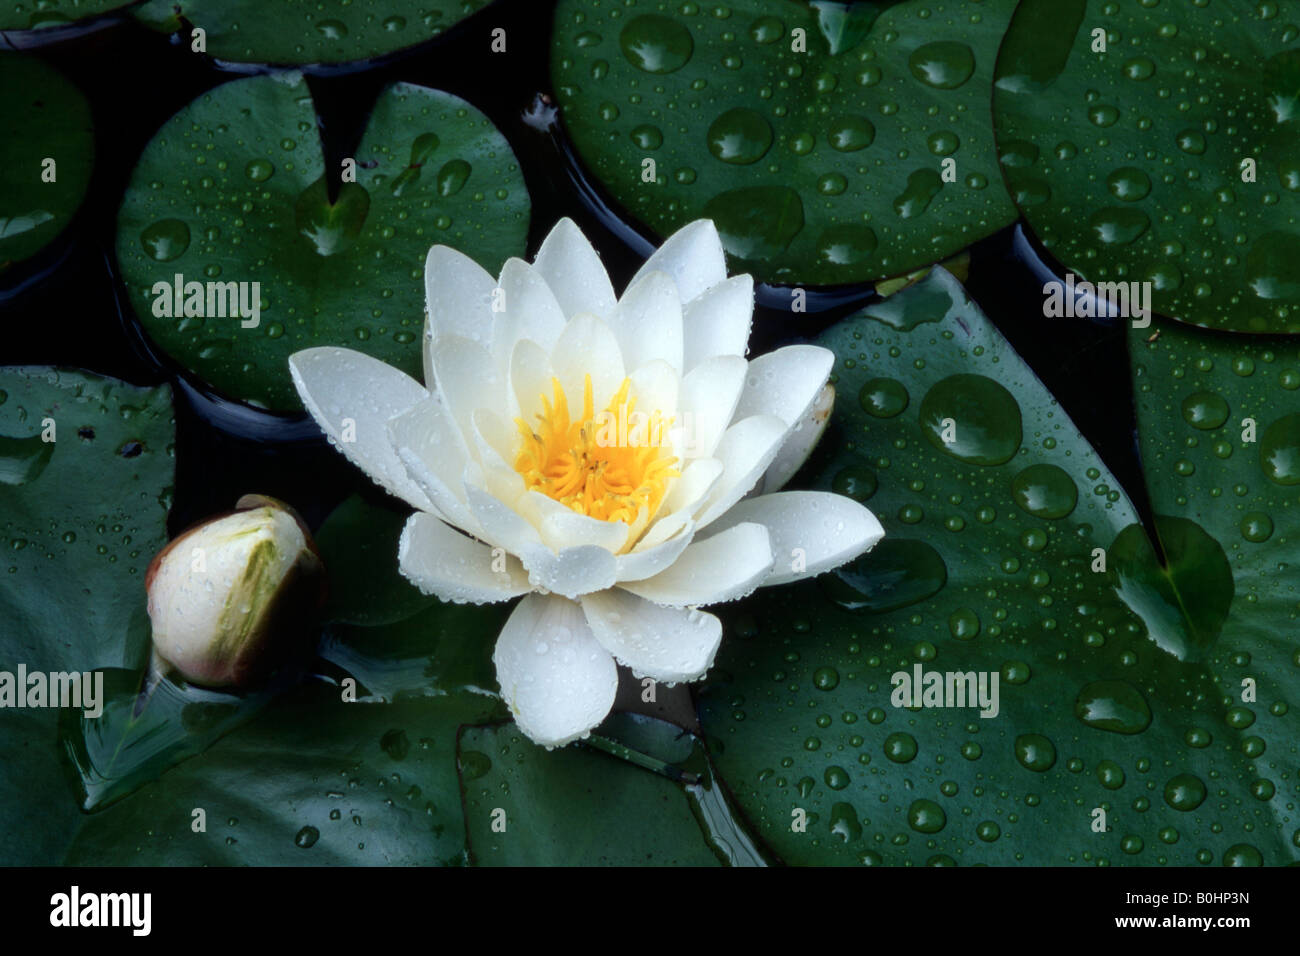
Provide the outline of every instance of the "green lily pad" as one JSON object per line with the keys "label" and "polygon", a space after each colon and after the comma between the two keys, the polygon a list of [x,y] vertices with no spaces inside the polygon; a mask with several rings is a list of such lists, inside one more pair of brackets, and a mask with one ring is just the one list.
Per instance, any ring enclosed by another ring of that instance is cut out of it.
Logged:
{"label": "green lily pad", "polygon": [[[1069,269],[1093,282],[1150,282],[1155,310],[1193,325],[1247,332],[1300,332],[1300,287],[1292,273],[1300,248],[1300,156],[1300,51],[1295,24],[1274,3],[1118,4],[1094,0],[1024,0],[1014,16],[997,65],[994,106],[999,151],[1011,191],[1037,237]],[[1098,30],[1106,33],[1106,51],[1099,52]]]}
{"label": "green lily pad", "polygon": [[[339,689],[313,683],[274,703],[258,718],[127,799],[85,819],[75,834],[65,862],[74,865],[454,865],[463,862],[464,828],[457,787],[454,742],[457,725],[481,719],[492,710],[473,695],[408,700],[393,704],[344,703]],[[195,809],[204,810],[205,831],[194,831]]]}
{"label": "green lily pad", "polygon": [[[173,480],[171,391],[168,387],[138,388],[89,373],[41,368],[0,368],[0,538],[6,557],[0,571],[0,672],[78,672],[143,666],[149,651],[149,631],[143,578],[148,562],[166,540],[165,524]],[[59,708],[5,708],[0,714],[6,731],[0,735],[0,860],[7,865],[56,862],[80,813],[58,754]]]}
{"label": "green lily pad", "polygon": [[[765,591],[725,612],[727,629],[717,666],[701,692],[701,720],[717,766],[749,819],[782,860],[793,863],[975,864],[1188,864],[1255,858],[1277,865],[1297,859],[1294,817],[1270,801],[1297,735],[1279,722],[1269,729],[1269,774],[1243,732],[1240,678],[1266,627],[1276,624],[1262,671],[1260,711],[1295,697],[1300,671],[1283,652],[1297,614],[1295,576],[1269,572],[1283,592],[1267,612],[1250,599],[1252,585],[1220,520],[1155,498],[1164,564],[1145,540],[1129,499],[1049,393],[951,277],[937,269],[920,283],[824,332],[822,344],[836,351],[837,405],[812,484],[863,499],[886,527],[885,541],[866,556],[813,582]],[[1178,466],[1147,454],[1152,487],[1178,493]],[[1184,455],[1188,429],[1143,419],[1142,428]],[[946,408],[951,441],[934,442],[928,408]],[[1166,378],[1175,379],[1198,352],[1171,346]],[[984,415],[994,394],[1005,411],[997,420]]]}
{"label": "green lily pad", "polygon": [[7,5],[0,13],[0,31],[42,31],[66,26],[131,6],[135,0],[55,0],[18,0]]}
{"label": "green lily pad", "polygon": [[[1295,709],[1300,672],[1296,638],[1300,622],[1300,493],[1286,468],[1300,464],[1300,355],[1296,340],[1284,337],[1223,337],[1162,321],[1154,343],[1145,330],[1130,332],[1141,451],[1150,475],[1149,490],[1156,509],[1181,521],[1196,523],[1220,543],[1231,569],[1236,594],[1223,626],[1218,663],[1228,709],[1226,722],[1213,729],[1217,747],[1237,750],[1251,759],[1240,772],[1252,795],[1250,811],[1265,817],[1256,833],[1268,834],[1277,823],[1285,823],[1290,836],[1299,828],[1289,802],[1300,720]],[[1255,683],[1254,701],[1243,699],[1247,678]]]}
{"label": "green lily pad", "polygon": [[[302,348],[329,344],[356,348],[420,378],[424,301],[423,262],[432,244],[451,244],[495,272],[506,257],[524,253],[530,201],[510,146],[488,119],[463,100],[443,92],[399,83],[382,91],[356,153],[356,183],[342,182],[333,203],[329,200],[312,101],[301,75],[239,79],[206,93],[169,120],[145,149],[119,214],[117,253],[134,310],[152,340],[178,363],[223,393],[256,406],[289,411],[302,408],[287,371],[287,357]],[[182,276],[183,308],[176,310],[176,275]]]}
{"label": "green lily pad", "polygon": [[[631,215],[662,237],[700,216],[714,219],[736,271],[749,271],[758,279],[790,283],[836,284],[888,278],[943,260],[1015,220],[1014,207],[1002,188],[987,113],[996,50],[1015,3],[1005,0],[947,3],[941,11],[921,0],[889,6],[794,3],[789,0],[744,0],[714,9],[708,4],[644,1],[631,8],[588,0],[564,0],[557,6],[551,70],[566,129],[586,167]],[[945,161],[952,160],[954,182],[943,179]],[[794,51],[802,38],[807,52]]]}
{"label": "green lily pad", "polygon": [[[463,728],[457,745],[472,863],[479,865],[717,866],[720,862],[701,829],[682,786],[648,769],[580,745],[549,752],[523,736],[514,724]],[[666,746],[669,756],[686,761],[692,752],[690,736],[661,722],[640,717],[643,727],[636,743]],[[621,716],[614,723],[636,723],[638,719]]]}
{"label": "green lily pad", "polygon": [[370,503],[354,494],[333,511],[315,535],[315,541],[328,574],[329,598],[322,615],[327,620],[369,626],[399,622],[438,602],[436,598],[424,595],[401,575],[396,563],[400,535],[408,516]]}
{"label": "green lily pad", "polygon": [[7,54],[0,58],[0,99],[6,106],[0,121],[0,274],[46,247],[64,231],[84,199],[93,164],[94,138],[89,106],[78,88],[60,73],[32,56]]}
{"label": "green lily pad", "polygon": [[170,33],[182,28],[181,20],[205,30],[206,53],[226,62],[291,65],[336,64],[381,56],[437,37],[468,16],[487,6],[490,0],[327,0],[321,3],[304,0],[281,0],[271,5],[254,0],[148,0],[135,13],[136,17],[152,28]]}

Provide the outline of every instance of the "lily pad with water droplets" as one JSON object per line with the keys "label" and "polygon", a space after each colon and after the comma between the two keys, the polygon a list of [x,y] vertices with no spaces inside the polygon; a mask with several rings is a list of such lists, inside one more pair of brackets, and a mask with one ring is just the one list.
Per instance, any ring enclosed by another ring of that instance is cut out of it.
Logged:
{"label": "lily pad with water droplets", "polygon": [[714,218],[736,270],[782,283],[843,284],[897,276],[942,260],[1014,221],[1015,213],[999,176],[987,111],[996,49],[1015,4],[1009,0],[921,2],[856,7],[763,0],[702,4],[647,0],[614,6],[590,0],[563,0],[556,9],[551,72],[567,130],[584,165],[631,215],[663,238],[696,217]]}
{"label": "lily pad with water droplets", "polygon": [[93,163],[94,138],[89,105],[76,86],[42,61],[25,55],[7,54],[0,56],[0,102],[5,103],[0,128],[0,277],[13,265],[41,251],[63,233],[85,197]]}
{"label": "lily pad with water droplets", "polygon": [[20,34],[30,31],[38,33],[66,27],[131,6],[134,0],[50,0],[15,0],[0,8],[0,31],[13,31]]}
{"label": "lily pad with water droplets", "polygon": [[[0,369],[0,601],[0,670],[16,676],[21,665],[28,673],[75,672],[141,666],[147,659],[150,638],[143,576],[151,557],[164,544],[173,477],[171,389],[139,388],[85,372],[29,367]],[[0,713],[0,861],[7,865],[57,863],[80,815],[58,751],[58,708],[16,708],[10,701]]]}
{"label": "lily pad with water droplets", "polygon": [[[1297,735],[1288,707],[1300,693],[1300,669],[1288,657],[1299,608],[1293,564],[1296,501],[1267,490],[1256,462],[1249,487],[1268,504],[1286,545],[1251,556],[1227,530],[1243,518],[1231,504],[1237,464],[1212,456],[1194,428],[1173,426],[1166,393],[1152,391],[1141,424],[1164,562],[1149,541],[1126,494],[1044,387],[951,277],[937,269],[920,283],[826,331],[820,343],[836,351],[837,408],[810,471],[812,485],[863,499],[885,525],[886,539],[866,556],[813,582],[762,591],[741,605],[721,608],[727,626],[718,662],[701,692],[701,720],[718,768],[750,820],[781,858],[789,863],[1177,865],[1223,861],[1285,863],[1300,858],[1289,813],[1280,807]],[[1177,504],[1182,473],[1173,456],[1192,457],[1207,489],[1198,507]],[[1162,381],[1200,352],[1195,341],[1169,346]],[[1244,676],[1259,680],[1259,704],[1240,703]],[[1261,423],[1284,419],[1281,389],[1268,389],[1274,401]],[[1277,352],[1271,376],[1296,363],[1293,348],[1287,361]],[[982,679],[989,707],[971,703]]]}
{"label": "lily pad with water droplets", "polygon": [[492,0],[329,0],[320,3],[303,0],[278,0],[271,4],[258,0],[148,0],[134,14],[150,27],[168,32],[185,29],[185,43],[190,44],[189,28],[196,27],[205,30],[205,52],[223,62],[287,65],[337,64],[374,58],[439,37],[466,17],[487,6]]}
{"label": "lily pad with water droplets", "polygon": [[[434,244],[453,245],[495,273],[507,257],[524,253],[530,200],[509,144],[482,113],[452,94],[406,84],[390,85],[380,95],[356,154],[356,182],[341,182],[341,170],[324,170],[312,100],[301,75],[239,79],[206,93],[169,120],[148,145],[132,177],[118,220],[117,254],[132,305],[150,339],[174,360],[220,392],[260,407],[291,411],[302,408],[286,368],[290,354],[315,345],[339,345],[361,350],[420,378],[425,253]],[[250,310],[232,308],[236,293]],[[256,298],[261,314],[246,319]],[[332,199],[326,176],[338,187]]]}
{"label": "lily pad with water droplets", "polygon": [[[84,820],[74,834],[65,862],[72,865],[431,865],[464,863],[464,824],[459,803],[453,742],[458,724],[482,719],[492,711],[490,699],[465,693],[382,704],[344,702],[338,688],[313,683],[273,703],[258,718],[132,796]],[[206,832],[193,832],[192,808],[204,808]]]}
{"label": "lily pad with water droplets", "polygon": [[1149,282],[1155,311],[1195,325],[1244,332],[1300,332],[1300,285],[1293,276],[1300,240],[1300,32],[1290,4],[1229,0],[1208,4],[1118,4],[1092,0],[1024,0],[1015,14],[998,62],[994,106],[1000,157],[1013,195],[1038,238],[1067,268],[1093,282]]}
{"label": "lily pad with water droplets", "polygon": [[[717,866],[721,858],[738,863],[731,846],[748,840],[729,827],[725,844],[708,827],[723,823],[722,804],[709,800],[709,813],[696,813],[703,791],[664,774],[680,774],[683,766],[703,767],[703,757],[690,734],[661,721],[616,713],[592,733],[600,737],[600,747],[591,741],[549,752],[526,738],[513,724],[462,728],[456,747],[472,863],[493,866]],[[720,797],[714,782],[706,798]],[[645,764],[660,766],[659,773]]]}

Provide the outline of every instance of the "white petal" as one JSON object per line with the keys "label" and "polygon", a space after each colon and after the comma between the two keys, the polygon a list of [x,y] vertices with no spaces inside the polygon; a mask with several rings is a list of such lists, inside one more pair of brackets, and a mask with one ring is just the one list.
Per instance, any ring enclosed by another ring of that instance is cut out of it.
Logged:
{"label": "white petal", "polygon": [[483,345],[489,345],[493,324],[491,301],[496,282],[488,272],[464,253],[446,246],[436,245],[429,250],[425,265],[426,310],[433,342],[450,335],[469,339]]}
{"label": "white petal", "polygon": [[772,571],[762,585],[774,585],[816,575],[850,561],[874,547],[884,535],[882,527],[870,510],[848,497],[828,492],[806,491],[792,491],[764,495],[736,503],[712,528],[727,528],[753,522],[764,525],[768,530],[775,562]]}
{"label": "white petal", "polygon": [[476,533],[477,525],[466,507],[461,489],[466,457],[461,436],[436,396],[428,396],[412,408],[390,420],[386,425],[390,442],[410,478],[425,494],[442,516],[465,531]]}
{"label": "white petal", "polygon": [[514,715],[519,728],[535,742],[552,748],[587,735],[609,713],[614,701],[618,680],[614,659],[599,645],[578,605],[562,598],[529,594],[516,607],[499,635],[493,657],[502,696]]}
{"label": "white petal", "polygon": [[526,573],[517,559],[506,555],[494,555],[493,549],[460,533],[435,517],[417,511],[405,524],[399,543],[399,568],[402,574],[425,594],[431,594],[446,602],[483,604],[508,600],[531,590]]}
{"label": "white petal", "polygon": [[656,547],[670,540],[689,526],[694,526],[693,516],[687,508],[659,517],[645,532],[633,549],[633,553],[644,552]]}
{"label": "white petal", "polygon": [[616,554],[625,546],[628,536],[628,526],[622,522],[600,520],[574,511],[565,505],[537,491],[529,491],[516,507],[535,521],[544,542],[556,550],[583,545],[596,545]]}
{"label": "white petal", "polygon": [[753,308],[753,281],[749,275],[741,275],[726,280],[694,299],[683,302],[684,369],[688,372],[705,359],[719,355],[745,355],[749,339]]}
{"label": "white petal", "polygon": [[683,469],[680,476],[674,480],[664,501],[662,510],[665,516],[683,510],[690,510],[704,498],[724,471],[724,464],[717,459],[706,458],[693,460]]}
{"label": "white petal", "polygon": [[807,345],[793,345],[768,353],[749,362],[746,380],[735,414],[738,419],[760,414],[774,415],[792,427],[807,414],[829,376],[834,364],[834,353],[822,347]]}
{"label": "white petal", "polygon": [[737,525],[706,540],[694,540],[668,569],[643,581],[622,583],[620,587],[655,603],[681,607],[703,605],[735,600],[750,593],[767,578],[773,562],[768,533],[764,525],[750,523]]}
{"label": "white petal", "polygon": [[666,240],[647,260],[630,283],[629,288],[642,278],[655,271],[665,272],[674,280],[682,302],[687,302],[726,279],[726,268],[723,247],[712,220],[697,220],[681,228]]}
{"label": "white petal", "polygon": [[334,446],[382,487],[420,510],[431,510],[432,501],[411,479],[389,440],[386,422],[427,398],[429,393],[410,376],[363,353],[336,347],[319,347],[296,352],[288,359],[291,377],[307,411],[312,415]]}
{"label": "white petal", "polygon": [[472,418],[473,428],[480,460],[487,466],[513,471],[514,446],[516,433],[514,428],[500,415],[490,409],[480,408],[474,411]]}
{"label": "white petal", "polygon": [[618,339],[627,367],[637,367],[656,360],[663,360],[680,373],[683,361],[683,323],[681,302],[674,279],[662,272],[654,271],[639,276],[628,288],[619,302],[610,323]]}
{"label": "white petal", "polygon": [[720,643],[722,634],[721,622],[713,615],[694,609],[671,608],[654,604],[617,587],[582,598],[581,604],[587,621],[600,644],[619,661],[631,668],[636,678],[648,677],[667,683],[693,680],[702,676],[712,664]]}
{"label": "white petal", "polygon": [[558,221],[544,241],[535,259],[534,267],[547,282],[567,318],[583,312],[606,318],[612,315],[616,301],[612,285],[597,253],[573,221],[567,217]]}
{"label": "white petal", "polygon": [[[573,317],[566,326],[552,352],[551,365],[564,390],[572,420],[578,418],[582,413],[585,382],[588,374],[592,381],[595,409],[602,409],[620,386],[626,376],[624,363],[617,339],[607,323],[591,314],[583,313]],[[551,395],[548,387],[547,396]]]}
{"label": "white petal", "polygon": [[551,364],[549,354],[537,343],[525,339],[517,343],[512,355],[509,370],[510,388],[520,410],[520,415],[530,426],[536,421],[535,416],[542,412],[542,396],[550,399],[553,393],[552,381],[555,376]]}
{"label": "white petal", "polygon": [[834,387],[828,383],[821,390],[808,412],[788,433],[777,455],[767,469],[760,484],[760,493],[769,493],[779,490],[794,476],[807,459],[825,431],[833,409],[835,394]]}
{"label": "white petal", "polygon": [[561,549],[557,552],[543,542],[537,529],[511,507],[480,488],[467,482],[466,491],[471,510],[481,526],[487,540],[518,556],[528,572],[531,585],[569,597],[575,597],[612,586],[616,577],[616,557],[607,549],[594,544]]}
{"label": "white petal", "polygon": [[780,419],[769,415],[757,415],[742,420],[731,426],[722,437],[714,456],[723,463],[724,470],[696,513],[697,526],[702,529],[714,521],[755,486],[779,450],[788,430]]}
{"label": "white petal", "polygon": [[745,382],[747,363],[742,357],[731,355],[710,357],[692,369],[682,381],[679,405],[681,410],[677,424],[681,428],[682,441],[674,445],[683,449],[683,457],[696,458],[707,458],[713,454],[722,436],[735,417],[735,411]]}
{"label": "white petal", "polygon": [[432,350],[436,387],[443,404],[457,426],[471,456],[477,458],[478,451],[473,424],[473,413],[481,407],[504,413],[504,390],[489,352],[483,346],[462,337],[448,336],[436,340]]}
{"label": "white petal", "polygon": [[616,557],[616,580],[620,582],[643,580],[657,574],[672,564],[693,539],[694,531],[694,522],[687,521],[684,526],[677,529],[677,533],[663,541],[644,548],[621,554]]}
{"label": "white petal", "polygon": [[631,384],[631,394],[636,398],[636,412],[649,414],[658,411],[662,417],[663,429],[661,434],[652,434],[647,425],[635,427],[636,423],[630,423],[628,431],[640,435],[642,440],[661,444],[669,441],[671,432],[667,427],[668,421],[678,415],[681,381],[679,373],[664,360],[655,360],[632,371],[629,377]]}
{"label": "white petal", "polygon": [[502,371],[507,370],[515,347],[522,339],[536,342],[548,355],[566,324],[566,317],[545,279],[529,264],[518,258],[510,258],[504,265],[498,285],[503,297],[504,311],[496,314],[494,318],[492,338],[492,351]]}

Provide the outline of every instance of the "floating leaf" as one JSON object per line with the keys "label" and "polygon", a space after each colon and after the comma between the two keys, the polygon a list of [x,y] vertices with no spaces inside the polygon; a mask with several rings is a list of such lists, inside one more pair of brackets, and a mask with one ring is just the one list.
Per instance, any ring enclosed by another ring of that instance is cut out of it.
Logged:
{"label": "floating leaf", "polygon": [[[463,863],[464,827],[458,795],[453,742],[458,724],[481,719],[488,709],[473,695],[380,704],[344,703],[338,690],[316,683],[272,704],[260,717],[129,798],[85,819],[73,840],[65,862],[74,865],[426,865]],[[194,809],[203,809],[205,829],[196,833]]]}
{"label": "floating leaf", "polygon": [[998,64],[994,101],[999,153],[1013,195],[1038,238],[1066,267],[1094,282],[1150,282],[1155,310],[1192,324],[1246,332],[1300,332],[1300,284],[1294,280],[1294,264],[1300,253],[1300,154],[1300,58],[1293,21],[1279,15],[1278,4],[1234,0],[1212,4],[1118,4],[1096,0],[1024,0],[1014,16]]}
{"label": "floating leaf", "polygon": [[54,4],[44,0],[17,0],[0,9],[0,31],[30,31],[43,32],[65,27],[131,6],[134,0],[62,0]]}
{"label": "floating leaf", "polygon": [[94,139],[89,105],[77,87],[43,61],[24,55],[6,54],[0,57],[0,101],[6,105],[0,121],[0,230],[0,276],[15,263],[27,259],[50,244],[62,233],[83,201],[90,177],[94,152]]}
{"label": "floating leaf", "polygon": [[236,80],[210,91],[172,117],[151,141],[133,175],[118,221],[117,254],[137,316],[153,341],[183,366],[229,396],[263,407],[292,411],[302,407],[286,370],[288,355],[306,347],[331,344],[356,348],[419,377],[424,301],[423,262],[430,245],[451,244],[493,271],[510,255],[523,253],[530,206],[520,171],[507,143],[486,117],[455,95],[399,83],[381,93],[356,155],[356,183],[341,180],[341,170],[328,171],[339,192],[330,200],[311,98],[301,75]]}
{"label": "floating leaf", "polygon": [[327,0],[323,2],[280,0],[270,5],[258,0],[148,0],[135,13],[138,19],[156,29],[172,33],[182,28],[181,20],[205,30],[205,52],[221,61],[281,65],[336,64],[381,56],[437,37],[468,16],[487,5],[491,0]]}
{"label": "floating leaf", "polygon": [[[792,863],[1188,864],[1225,860],[1283,863],[1296,858],[1294,817],[1271,800],[1284,781],[1259,763],[1266,737],[1248,743],[1243,731],[1265,707],[1281,722],[1300,685],[1300,672],[1284,649],[1297,620],[1297,586],[1285,551],[1243,563],[1220,518],[1155,497],[1164,564],[1148,544],[1129,499],[1053,399],[951,277],[938,269],[916,285],[828,330],[821,341],[836,352],[838,404],[812,484],[866,500],[887,530],[883,543],[860,559],[811,583],[761,592],[744,605],[725,609],[729,634],[701,697],[701,719],[717,765],[747,816],[782,859]],[[1141,427],[1166,454],[1146,453],[1152,487],[1177,496],[1182,468],[1169,458],[1199,432],[1167,421],[1180,407],[1157,391],[1158,416]],[[1240,676],[1254,653],[1262,704],[1242,713]],[[1286,766],[1296,733],[1278,722],[1265,760]],[[1229,496],[1235,469],[1201,451],[1206,478]],[[1178,379],[1196,352],[1179,342],[1159,380]],[[1273,590],[1253,601],[1251,576],[1266,574]],[[1272,391],[1271,417],[1285,415],[1281,388]],[[1266,494],[1279,518],[1297,510]],[[1262,480],[1257,462],[1250,462],[1252,488]],[[1277,352],[1272,377],[1288,365]]]}
{"label": "floating leaf", "polygon": [[[472,863],[484,865],[706,866],[720,863],[694,816],[683,786],[650,770],[581,745],[547,752],[510,725],[464,728],[457,745]],[[610,722],[617,726],[631,722],[643,725],[640,742],[667,745],[672,755],[684,761],[692,754],[691,738],[674,727],[644,718],[616,717]]]}
{"label": "floating leaf", "polygon": [[[551,71],[566,128],[584,164],[627,211],[662,237],[702,215],[714,219],[735,267],[769,281],[833,284],[894,277],[945,259],[1013,221],[1015,209],[1002,188],[987,111],[995,54],[1014,2],[958,0],[939,10],[920,0],[879,9],[882,5],[797,4],[783,0],[744,0],[724,6],[654,2],[615,7],[591,0],[564,0],[557,6]],[[946,162],[955,181],[943,180]]]}
{"label": "floating leaf", "polygon": [[[0,368],[0,543],[7,558],[0,565],[0,670],[16,677],[20,666],[30,674],[141,667],[147,658],[149,634],[144,583],[146,565],[166,540],[165,523],[173,478],[171,393],[169,388],[138,388],[89,373],[41,368]],[[58,708],[6,708],[1,713],[6,731],[0,736],[0,861],[8,865],[54,862],[61,854],[79,814],[61,762],[57,736]],[[34,455],[34,442],[49,450]]]}

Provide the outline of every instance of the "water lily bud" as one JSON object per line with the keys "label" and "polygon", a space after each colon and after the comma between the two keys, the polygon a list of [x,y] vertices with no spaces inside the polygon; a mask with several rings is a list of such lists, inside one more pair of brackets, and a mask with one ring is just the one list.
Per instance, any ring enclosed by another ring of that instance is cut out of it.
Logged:
{"label": "water lily bud", "polygon": [[290,507],[274,499],[248,494],[240,499],[234,512],[211,519],[184,532],[155,556],[147,571],[148,608],[156,656],[190,682],[206,686],[246,686],[266,674],[294,648],[309,629],[325,598],[324,569],[307,527]]}

